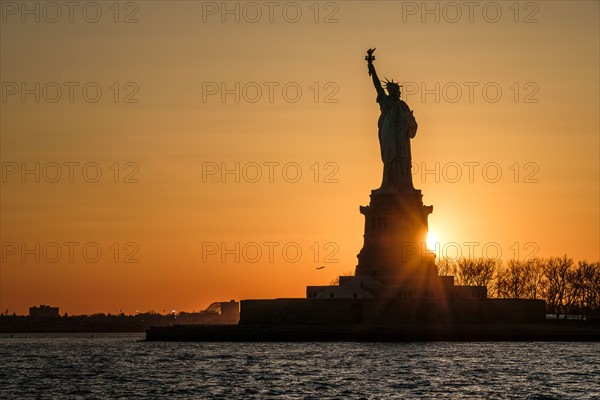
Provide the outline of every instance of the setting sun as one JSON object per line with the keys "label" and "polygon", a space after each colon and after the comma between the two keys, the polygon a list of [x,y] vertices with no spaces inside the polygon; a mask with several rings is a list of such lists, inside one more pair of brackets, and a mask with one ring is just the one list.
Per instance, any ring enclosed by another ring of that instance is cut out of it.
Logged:
{"label": "setting sun", "polygon": [[426,245],[429,250],[435,250],[436,246],[436,242],[437,244],[439,241],[437,236],[434,232],[430,231],[427,233],[426,240]]}

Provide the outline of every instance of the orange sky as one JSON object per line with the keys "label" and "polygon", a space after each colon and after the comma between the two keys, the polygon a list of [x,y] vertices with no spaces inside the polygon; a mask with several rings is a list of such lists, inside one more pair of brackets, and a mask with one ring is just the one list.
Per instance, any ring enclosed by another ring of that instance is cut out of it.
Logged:
{"label": "orange sky", "polygon": [[[2,3],[0,72],[2,84],[0,118],[2,159],[0,309],[25,314],[29,305],[52,304],[71,314],[144,310],[200,310],[215,300],[304,296],[306,285],[326,284],[337,275],[354,269],[362,243],[363,219],[358,209],[380,183],[382,167],[377,138],[378,107],[364,59],[365,49],[376,46],[378,75],[404,83],[404,97],[418,119],[419,131],[412,144],[415,186],[422,190],[425,204],[434,206],[429,229],[438,238],[438,255],[464,255],[513,257],[567,255],[579,261],[600,259],[599,128],[599,3],[591,1],[513,2],[476,2],[471,11],[459,2],[431,2],[428,14],[420,2],[301,2],[276,2],[271,11],[261,2],[228,2],[229,14],[219,2],[162,2],[137,1],[110,8],[113,2],[79,3],[70,16],[67,7],[58,11],[35,1]],[[237,162],[240,176],[220,176],[222,166],[234,169]],[[24,167],[35,171],[37,162],[39,174],[21,174]],[[221,84],[230,90],[222,99]]]}

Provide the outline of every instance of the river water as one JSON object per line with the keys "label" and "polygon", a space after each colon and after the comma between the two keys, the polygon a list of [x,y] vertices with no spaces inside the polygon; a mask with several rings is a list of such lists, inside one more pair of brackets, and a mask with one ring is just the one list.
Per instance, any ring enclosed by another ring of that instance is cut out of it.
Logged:
{"label": "river water", "polygon": [[303,399],[600,399],[600,343],[255,343],[180,343],[142,342],[143,335],[28,335],[0,335],[0,398],[132,398]]}

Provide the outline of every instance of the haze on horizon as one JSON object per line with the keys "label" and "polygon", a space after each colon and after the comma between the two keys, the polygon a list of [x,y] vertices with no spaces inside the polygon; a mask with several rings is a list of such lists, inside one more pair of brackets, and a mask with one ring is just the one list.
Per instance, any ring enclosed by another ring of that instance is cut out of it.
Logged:
{"label": "haze on horizon", "polygon": [[214,301],[249,298],[304,297],[306,285],[327,284],[333,277],[354,270],[362,243],[363,219],[357,208],[368,203],[370,190],[379,187],[382,167],[377,136],[378,107],[364,58],[367,49],[375,46],[378,75],[403,83],[403,99],[409,104],[420,126],[416,137],[411,141],[415,188],[422,189],[424,204],[435,206],[428,223],[439,256],[497,256],[503,259],[568,255],[576,260],[600,260],[599,3],[586,1],[480,2],[470,11],[458,2],[435,2],[431,12],[420,9],[422,2],[282,2],[270,11],[260,2],[231,2],[227,13],[218,2],[139,2],[113,3],[81,3],[70,20],[66,8],[56,23],[56,10],[40,8],[39,15],[22,13],[21,2],[3,2],[0,29],[0,99],[1,219],[0,310],[25,314],[30,305],[51,304],[70,314],[145,310],[201,310]]}

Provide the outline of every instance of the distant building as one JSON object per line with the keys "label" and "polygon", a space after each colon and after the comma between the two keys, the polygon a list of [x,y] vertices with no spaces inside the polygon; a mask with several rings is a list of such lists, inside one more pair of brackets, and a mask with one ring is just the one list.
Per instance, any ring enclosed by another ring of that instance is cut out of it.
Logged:
{"label": "distant building", "polygon": [[46,305],[41,305],[39,306],[29,307],[29,317],[46,318],[59,318],[59,307],[53,307]]}
{"label": "distant building", "polygon": [[220,302],[221,307],[221,311],[220,315],[223,323],[238,323],[240,316],[240,307],[239,303],[234,300],[230,300],[229,302]]}
{"label": "distant building", "polygon": [[218,317],[218,322],[224,324],[237,324],[239,320],[240,316],[240,303],[234,300],[230,300],[229,302],[215,302],[209,305],[204,312],[213,313]]}

